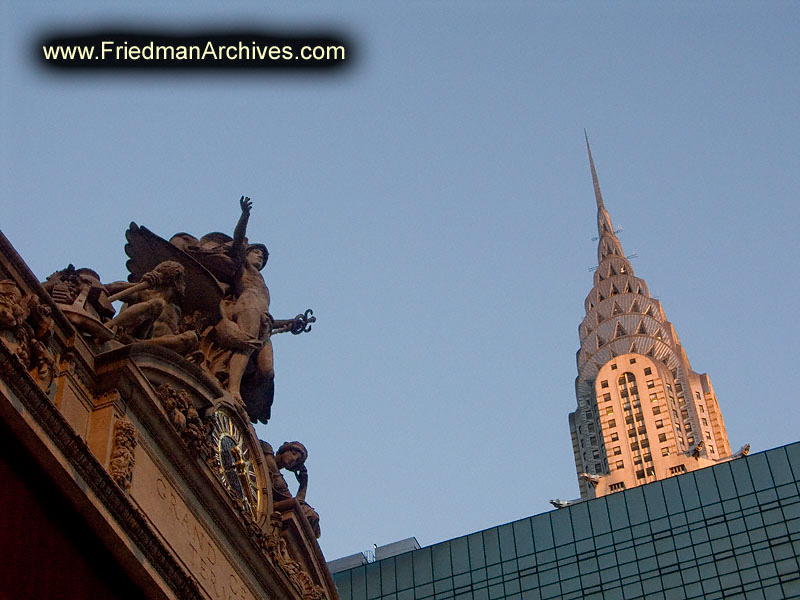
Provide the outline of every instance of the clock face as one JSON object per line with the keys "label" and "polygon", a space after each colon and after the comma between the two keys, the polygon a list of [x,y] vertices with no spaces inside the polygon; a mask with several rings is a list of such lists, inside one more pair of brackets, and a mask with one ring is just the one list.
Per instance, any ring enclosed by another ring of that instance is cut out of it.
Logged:
{"label": "clock face", "polygon": [[256,472],[249,447],[245,436],[234,419],[225,410],[219,410],[212,416],[212,424],[211,441],[217,457],[221,479],[230,492],[244,503],[255,517],[260,503],[260,492]]}

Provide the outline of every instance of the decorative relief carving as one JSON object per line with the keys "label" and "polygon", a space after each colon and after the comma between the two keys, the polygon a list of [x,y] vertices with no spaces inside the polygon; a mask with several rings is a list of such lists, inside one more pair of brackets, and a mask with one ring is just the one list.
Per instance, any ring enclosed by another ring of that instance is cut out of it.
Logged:
{"label": "decorative relief carving", "polygon": [[120,418],[114,425],[114,434],[113,447],[109,467],[109,472],[112,478],[124,491],[128,492],[130,489],[135,461],[135,450],[138,440],[136,428],[131,421],[125,418]]}
{"label": "decorative relief carving", "polygon": [[280,513],[275,512],[270,515],[271,532],[261,536],[261,546],[274,564],[281,568],[305,600],[327,600],[327,594],[321,586],[315,584],[309,574],[303,570],[301,564],[290,555],[286,541],[281,535],[283,526]]}
{"label": "decorative relief carving", "polygon": [[48,347],[53,323],[50,307],[42,303],[37,296],[24,294],[13,280],[8,279],[0,281],[0,337],[9,349],[13,352],[35,380],[42,390],[48,391],[53,380],[55,357]]}
{"label": "decorative relief carving", "polygon": [[167,382],[158,387],[156,391],[163,404],[171,423],[191,451],[210,465],[214,458],[213,452],[208,443],[208,435],[210,431],[210,424],[202,419],[192,403],[188,393],[184,390],[177,390]]}

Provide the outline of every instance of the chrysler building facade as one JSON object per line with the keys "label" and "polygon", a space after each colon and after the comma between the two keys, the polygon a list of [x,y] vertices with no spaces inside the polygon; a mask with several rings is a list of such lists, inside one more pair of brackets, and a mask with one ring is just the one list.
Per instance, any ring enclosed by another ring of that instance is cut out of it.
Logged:
{"label": "chrysler building facade", "polygon": [[636,276],[621,247],[602,197],[588,139],[587,145],[597,207],[598,245],[598,265],[594,273],[593,286],[585,301],[585,317],[579,327],[580,348],[577,354],[578,375],[576,381],[577,410],[569,415],[576,467],[582,498],[597,497],[708,466],[733,457],[715,393],[708,375],[694,372],[672,324],[668,321],[660,302],[651,296],[644,280]]}

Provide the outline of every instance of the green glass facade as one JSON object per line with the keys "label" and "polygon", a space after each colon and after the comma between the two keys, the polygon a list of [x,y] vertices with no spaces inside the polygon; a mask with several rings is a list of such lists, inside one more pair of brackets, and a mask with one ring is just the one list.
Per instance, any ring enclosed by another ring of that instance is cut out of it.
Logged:
{"label": "green glass facade", "polygon": [[740,599],[744,600],[800,598],[800,492],[800,442],[785,446],[464,536],[333,574],[341,600],[424,600],[665,599]]}

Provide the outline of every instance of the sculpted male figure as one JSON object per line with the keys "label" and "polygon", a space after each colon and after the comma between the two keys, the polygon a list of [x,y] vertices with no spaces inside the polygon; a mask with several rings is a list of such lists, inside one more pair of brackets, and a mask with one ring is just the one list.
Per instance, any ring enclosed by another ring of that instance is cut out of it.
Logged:
{"label": "sculpted male figure", "polygon": [[[232,251],[233,257],[239,266],[234,277],[233,290],[236,300],[230,311],[229,317],[245,335],[249,336],[252,342],[262,343],[255,357],[256,377],[262,381],[269,381],[274,378],[273,353],[270,337],[272,326],[272,319],[269,314],[270,296],[267,286],[260,272],[266,264],[268,257],[267,248],[262,244],[249,244],[245,234],[252,204],[250,198],[244,196],[240,199],[241,215],[234,231]],[[229,367],[228,390],[234,398],[241,401],[241,381],[250,360],[254,348],[261,344],[252,344],[250,349],[238,349],[230,358]]]}

